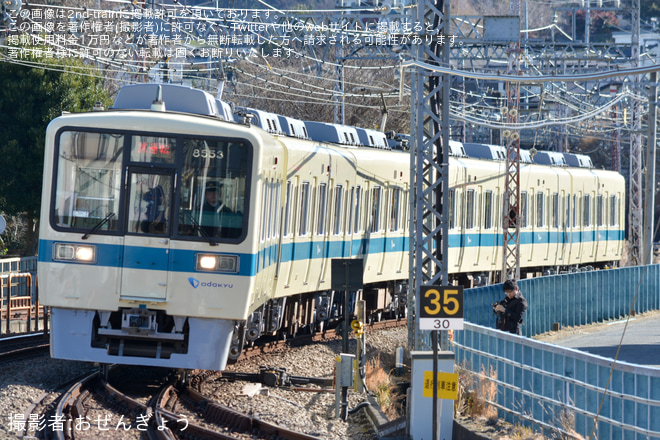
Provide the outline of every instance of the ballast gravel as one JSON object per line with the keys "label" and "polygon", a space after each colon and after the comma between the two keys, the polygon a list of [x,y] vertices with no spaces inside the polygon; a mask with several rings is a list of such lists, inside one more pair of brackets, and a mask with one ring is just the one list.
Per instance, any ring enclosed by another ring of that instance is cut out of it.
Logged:
{"label": "ballast gravel", "polygon": [[[221,404],[268,422],[324,439],[346,439],[365,440],[375,438],[375,432],[369,423],[363,410],[350,414],[346,422],[335,417],[335,393],[293,391],[281,388],[252,385],[242,381],[215,380],[204,382],[202,393]],[[0,373],[0,438],[17,438],[17,426],[23,419],[23,415],[30,406],[46,393],[63,384],[94,370],[95,366],[89,363],[58,360],[43,356],[34,359],[4,363]],[[342,340],[334,340],[255,356],[228,367],[226,371],[238,371],[248,373],[258,373],[260,367],[285,368],[288,375],[327,378],[333,378],[336,355],[341,352]],[[367,360],[376,360],[387,376],[392,369],[396,347],[407,347],[408,329],[404,326],[391,329],[366,332]],[[109,424],[101,430],[91,419],[83,437],[93,436],[96,429],[96,438],[111,438],[120,417],[108,410]],[[348,397],[349,410],[366,400],[366,395],[357,393],[351,390]],[[116,438],[138,438],[140,434],[124,432],[124,426],[120,426]],[[351,338],[350,351],[355,354],[355,340]],[[38,434],[34,431],[27,434]]]}

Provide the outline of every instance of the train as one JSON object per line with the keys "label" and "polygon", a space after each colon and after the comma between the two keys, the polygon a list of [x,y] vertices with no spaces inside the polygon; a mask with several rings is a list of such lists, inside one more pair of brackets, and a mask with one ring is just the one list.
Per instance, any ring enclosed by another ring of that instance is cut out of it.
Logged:
{"label": "train", "polygon": [[[411,161],[406,136],[347,126],[296,119],[259,110],[233,106],[201,90],[175,84],[135,84],[122,87],[111,109],[60,115],[47,127],[38,257],[39,299],[51,312],[51,357],[71,360],[184,369],[222,370],[241,355],[244,347],[260,339],[320,331],[341,321],[346,311],[352,312],[358,299],[365,301],[369,318],[406,317],[409,282],[410,214],[416,203],[411,198]],[[625,185],[621,174],[593,168],[587,157],[539,151],[535,156],[521,151],[521,272],[526,276],[541,272],[617,266],[623,254]],[[474,285],[495,282],[502,267],[502,212],[505,164],[502,146],[450,142],[449,272],[453,284]],[[362,260],[362,287],[346,297],[333,289],[331,263],[337,258]]]}

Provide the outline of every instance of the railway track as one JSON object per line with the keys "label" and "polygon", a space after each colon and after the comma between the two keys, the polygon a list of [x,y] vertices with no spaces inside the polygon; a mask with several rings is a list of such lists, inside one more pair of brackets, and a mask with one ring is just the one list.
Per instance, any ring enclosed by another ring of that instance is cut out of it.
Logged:
{"label": "railway track", "polygon": [[42,332],[38,333],[34,333],[2,338],[0,340],[0,363],[5,362],[29,358],[47,353],[49,348],[49,336]]}
{"label": "railway track", "polygon": [[[220,404],[205,396],[191,386],[177,381],[170,375],[163,377],[160,387],[145,404],[104,380],[101,369],[75,382],[61,394],[56,404],[47,406],[51,413],[34,415],[26,414],[25,418],[53,420],[61,422],[48,425],[51,429],[44,433],[44,438],[60,440],[77,439],[77,429],[86,427],[90,422],[86,415],[92,399],[105,402],[121,422],[121,429],[115,429],[117,438],[125,438],[122,431],[127,427],[144,433],[149,439],[160,440],[184,439],[207,440],[277,439],[288,440],[315,440],[317,437],[294,431],[238,412]],[[200,384],[207,379],[202,372],[197,374],[192,382]],[[117,373],[115,380],[121,380],[121,373]]]}
{"label": "railway track", "polygon": [[[156,439],[243,439],[250,438],[313,439],[320,437],[294,431],[226,407],[200,392],[204,383],[219,380],[261,382],[270,387],[282,387],[294,391],[323,393],[333,392],[331,379],[320,379],[290,376],[276,368],[266,368],[257,374],[199,371],[192,372],[190,377],[178,376],[159,370],[162,377],[157,379],[158,385],[151,383],[147,389],[134,394],[130,381],[125,384],[130,374],[108,373],[100,369],[54,391],[45,393],[27,408],[21,418],[25,425],[21,433],[25,438],[69,439],[92,438],[89,433],[98,427],[99,417],[89,408],[100,405],[111,421],[109,432],[104,432],[104,438],[129,438],[124,430],[127,426],[137,438],[145,437]],[[321,333],[249,348],[239,362],[261,353],[285,350],[287,346],[298,346],[341,338],[341,331],[327,330]],[[387,321],[371,324],[368,329],[385,328],[404,325],[405,321]],[[10,354],[27,348],[5,348],[5,352]],[[34,343],[39,349],[44,349],[43,335],[41,341]],[[125,367],[117,367],[112,371],[120,371]],[[314,387],[304,387],[310,384]]]}

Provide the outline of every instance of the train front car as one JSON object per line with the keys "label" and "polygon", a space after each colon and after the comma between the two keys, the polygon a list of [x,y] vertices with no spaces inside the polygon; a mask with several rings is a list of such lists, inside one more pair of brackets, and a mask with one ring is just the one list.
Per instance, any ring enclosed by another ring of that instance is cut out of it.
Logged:
{"label": "train front car", "polygon": [[[39,258],[40,298],[52,310],[51,355],[56,358],[135,365],[220,370],[225,368],[236,323],[246,319],[252,301],[254,253],[249,214],[254,208],[251,191],[252,167],[261,139],[244,126],[220,120],[210,94],[200,97],[205,116],[149,110],[149,105],[161,91],[150,84],[147,109],[64,115],[52,121],[47,131]],[[168,106],[175,101],[180,90],[164,88],[163,98]],[[131,92],[139,97],[139,89]]]}

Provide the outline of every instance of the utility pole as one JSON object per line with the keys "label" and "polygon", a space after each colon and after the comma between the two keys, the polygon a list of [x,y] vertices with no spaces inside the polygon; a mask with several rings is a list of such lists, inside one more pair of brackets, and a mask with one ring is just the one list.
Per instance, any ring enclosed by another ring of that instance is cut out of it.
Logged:
{"label": "utility pole", "polygon": [[657,72],[651,72],[650,77],[649,105],[648,118],[648,136],[646,160],[645,201],[646,208],[644,219],[643,264],[653,264],[654,216],[655,198],[656,146],[657,142],[656,135],[657,101]]}

